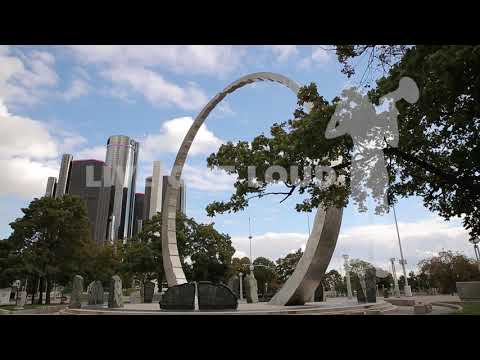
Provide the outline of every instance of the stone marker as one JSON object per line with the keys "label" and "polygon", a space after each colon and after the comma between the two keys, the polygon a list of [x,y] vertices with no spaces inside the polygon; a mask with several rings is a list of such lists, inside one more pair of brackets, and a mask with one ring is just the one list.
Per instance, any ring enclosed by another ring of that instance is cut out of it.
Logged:
{"label": "stone marker", "polygon": [[456,282],[456,288],[458,292],[458,295],[462,301],[465,301],[480,302],[480,281],[470,281],[468,282]]}
{"label": "stone marker", "polygon": [[246,292],[247,302],[250,303],[258,303],[258,291],[257,282],[252,271],[248,274],[247,274],[245,278],[246,282]]}
{"label": "stone marker", "polygon": [[362,282],[360,279],[358,286],[356,290],[356,295],[358,303],[366,303],[366,297],[363,288],[363,286],[361,286],[361,282]]}
{"label": "stone marker", "polygon": [[237,300],[240,296],[239,291],[240,284],[239,283],[239,279],[237,274],[234,274],[228,279],[227,286],[230,288],[237,298]]}
{"label": "stone marker", "polygon": [[87,289],[88,297],[88,304],[91,305],[103,305],[104,301],[104,291],[102,283],[98,280],[90,283]]}
{"label": "stone marker", "polygon": [[169,288],[162,297],[159,303],[161,310],[195,310],[195,283],[184,283],[186,284],[177,285]]}
{"label": "stone marker", "polygon": [[136,290],[132,292],[129,297],[130,304],[137,304],[142,303],[142,299],[140,290]]}
{"label": "stone marker", "polygon": [[12,290],[11,288],[2,288],[4,289],[0,289],[0,305],[9,305],[10,301],[10,298]]}
{"label": "stone marker", "polygon": [[197,283],[198,291],[198,302],[200,310],[216,310],[237,309],[238,305],[238,301],[236,296],[230,288],[225,285],[221,284],[215,284],[211,282],[203,281]]}
{"label": "stone marker", "polygon": [[314,296],[314,302],[324,302],[325,300],[325,292],[322,283],[320,283],[320,284],[315,291]]}
{"label": "stone marker", "polygon": [[17,304],[15,307],[16,310],[20,310],[24,308],[26,301],[27,296],[27,292],[25,291],[21,291],[18,293],[18,297]]}
{"label": "stone marker", "polygon": [[152,303],[154,293],[155,285],[153,282],[149,281],[144,284],[144,286],[143,301],[146,303]]}
{"label": "stone marker", "polygon": [[366,298],[367,303],[375,303],[376,301],[377,290],[376,285],[376,269],[373,267],[371,267],[366,270],[365,275]]}
{"label": "stone marker", "polygon": [[111,279],[109,291],[109,296],[108,307],[111,308],[119,308],[123,307],[122,281],[120,277],[118,275],[114,275]]}
{"label": "stone marker", "polygon": [[83,284],[84,280],[82,276],[78,275],[74,275],[71,295],[70,299],[69,308],[81,308],[82,299],[83,295]]}

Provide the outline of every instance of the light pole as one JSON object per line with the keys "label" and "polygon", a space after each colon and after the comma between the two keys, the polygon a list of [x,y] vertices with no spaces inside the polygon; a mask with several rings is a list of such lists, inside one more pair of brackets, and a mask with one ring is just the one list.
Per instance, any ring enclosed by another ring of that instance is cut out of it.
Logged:
{"label": "light pole", "polygon": [[395,258],[391,258],[390,260],[392,265],[392,271],[394,283],[394,293],[396,297],[400,297],[400,293],[397,279],[395,265]]}
{"label": "light pole", "polygon": [[392,204],[396,229],[398,240],[400,252],[400,258],[399,262],[402,266],[402,268],[405,280],[404,291],[406,297],[411,297],[412,295],[411,288],[408,284],[408,280],[405,266],[407,263],[405,259],[404,259],[402,247],[399,232],[395,208],[394,204]]}
{"label": "light pole", "polygon": [[352,299],[352,291],[350,277],[350,271],[348,262],[349,256],[345,254],[346,255],[342,255],[345,261],[345,270],[346,274],[347,290],[348,299]]}
{"label": "light pole", "polygon": [[[249,237],[250,251],[250,262],[251,266],[253,266],[252,249],[252,242],[251,227],[250,216],[249,218],[249,235],[248,239]],[[249,269],[252,270],[254,269]]]}
{"label": "light pole", "polygon": [[474,245],[474,250],[479,269],[480,271],[480,252],[478,244],[480,241],[480,237],[476,237],[478,238],[468,240]]}
{"label": "light pole", "polygon": [[243,301],[243,283],[242,279],[243,273],[240,272],[239,275],[239,281],[240,301]]}

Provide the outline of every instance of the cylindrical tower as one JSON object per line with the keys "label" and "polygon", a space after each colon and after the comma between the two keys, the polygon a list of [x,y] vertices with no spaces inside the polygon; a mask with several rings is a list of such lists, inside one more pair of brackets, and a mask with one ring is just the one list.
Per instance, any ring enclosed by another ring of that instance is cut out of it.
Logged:
{"label": "cylindrical tower", "polygon": [[127,136],[120,135],[110,136],[107,143],[106,166],[106,174],[108,181],[112,188],[110,209],[109,212],[109,221],[114,223],[109,228],[113,229],[113,234],[109,237],[114,240],[120,239],[125,240],[132,235],[135,187],[139,146],[139,143]]}

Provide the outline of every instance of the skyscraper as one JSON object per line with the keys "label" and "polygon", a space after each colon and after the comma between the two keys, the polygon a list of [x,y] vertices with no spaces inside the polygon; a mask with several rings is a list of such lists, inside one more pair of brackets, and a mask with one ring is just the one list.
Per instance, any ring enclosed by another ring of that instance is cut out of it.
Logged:
{"label": "skyscraper", "polygon": [[144,215],[144,208],[145,194],[141,193],[136,193],[135,195],[134,214],[133,231],[133,235],[137,235],[136,234],[141,231],[143,225]]}
{"label": "skyscraper", "polygon": [[[184,181],[185,180],[180,180],[180,186],[177,199],[177,211],[178,211],[182,212],[185,216],[186,212],[186,187]],[[162,198],[165,199],[165,197],[169,176],[163,176],[162,194]]]}
{"label": "skyscraper", "polygon": [[143,214],[144,216],[144,220],[149,219],[150,219],[150,201],[151,195],[152,177],[150,176],[145,179],[144,207],[144,211]]}
{"label": "skyscraper", "polygon": [[105,162],[97,160],[76,160],[71,162],[71,171],[68,194],[78,196],[85,201],[91,230],[91,236],[93,240],[99,243],[104,243],[107,238],[107,232],[108,214],[110,199],[110,188],[104,186],[104,178],[103,174],[105,167]]}
{"label": "skyscraper", "polygon": [[56,188],[55,194],[55,198],[61,198],[64,194],[68,192],[69,179],[71,170],[71,164],[74,157],[70,154],[64,154],[62,157],[61,165],[59,173],[58,182]]}
{"label": "skyscraper", "polygon": [[115,240],[120,239],[125,240],[132,235],[134,208],[135,186],[138,159],[139,143],[127,136],[119,135],[115,135],[108,138],[106,160],[107,170],[105,174],[107,183],[111,185],[110,207],[109,214],[109,229],[114,232],[110,234],[109,238]]}
{"label": "skyscraper", "polygon": [[46,191],[45,196],[47,197],[51,197],[55,196],[55,194],[57,183],[57,178],[53,177],[49,177],[47,181]]}
{"label": "skyscraper", "polygon": [[149,216],[150,220],[157,212],[161,212],[162,206],[162,199],[163,195],[162,188],[162,184],[161,161],[153,161],[153,171],[151,185],[150,207]]}

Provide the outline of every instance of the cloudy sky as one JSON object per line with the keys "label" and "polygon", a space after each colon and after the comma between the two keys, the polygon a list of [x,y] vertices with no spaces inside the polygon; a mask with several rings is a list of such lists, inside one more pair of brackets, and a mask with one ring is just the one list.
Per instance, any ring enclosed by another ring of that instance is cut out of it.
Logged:
{"label": "cloudy sky", "polygon": [[[144,192],[144,179],[152,172],[152,160],[162,160],[165,173],[169,171],[179,146],[194,117],[206,102],[229,83],[248,73],[260,71],[279,72],[303,84],[315,81],[321,95],[330,100],[359,79],[347,80],[331,52],[320,46],[70,46],[21,47],[0,46],[0,209],[0,238],[10,235],[9,223],[21,214],[20,208],[26,206],[32,198],[44,195],[47,176],[58,176],[59,162],[62,153],[69,152],[76,158],[105,159],[105,144],[109,136],[119,134],[131,136],[141,143],[139,173],[137,192]],[[230,95],[214,110],[194,142],[183,175],[187,185],[187,213],[198,221],[207,222],[205,206],[213,200],[229,199],[234,179],[220,172],[212,172],[206,168],[206,157],[226,141],[249,140],[263,132],[267,134],[272,123],[290,119],[297,101],[288,89],[269,83],[257,83],[245,87]],[[296,213],[293,206],[300,198],[296,196],[279,205],[280,198],[271,197],[253,201],[246,212],[218,216],[213,220],[221,231],[231,235],[239,256],[248,254],[248,217],[252,218],[253,256],[264,256],[274,260],[304,246],[314,215]],[[419,199],[411,198],[399,202],[397,210],[401,238],[409,268],[414,269],[419,260],[445,249],[459,250],[473,257],[473,250],[467,241],[467,235],[458,220],[446,222],[424,209]],[[345,209],[341,232],[331,267],[340,268],[342,254],[364,259],[385,267],[389,258],[400,256],[392,215],[359,214],[353,206]]]}

